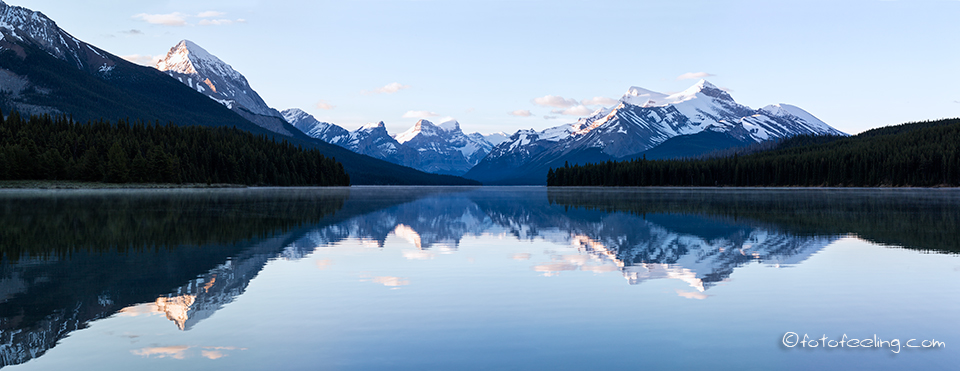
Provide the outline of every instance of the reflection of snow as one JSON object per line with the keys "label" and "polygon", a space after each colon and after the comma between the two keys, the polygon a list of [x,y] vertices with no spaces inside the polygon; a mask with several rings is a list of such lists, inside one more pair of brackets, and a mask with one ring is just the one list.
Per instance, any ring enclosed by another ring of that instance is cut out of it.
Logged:
{"label": "reflection of snow", "polygon": [[239,350],[247,350],[246,348],[215,346],[202,346],[202,347],[182,345],[174,345],[176,346],[152,347],[130,350],[132,354],[148,358],[171,358],[181,360],[195,356],[196,352],[190,349],[199,349],[202,357],[213,360],[228,356],[228,351]]}
{"label": "reflection of snow", "polygon": [[427,260],[432,259],[436,256],[433,252],[421,250],[407,250],[402,252],[402,254],[406,259],[411,260]]}
{"label": "reflection of snow", "polygon": [[[513,239],[523,241],[544,241],[575,248],[580,254],[554,256],[548,261],[534,264],[533,270],[547,276],[554,276],[567,271],[602,273],[619,271],[630,284],[637,284],[652,279],[676,279],[701,292],[728,278],[737,267],[754,262],[759,262],[776,266],[800,263],[833,241],[833,237],[789,235],[739,222],[729,222],[702,216],[671,214],[638,215],[616,212],[610,213],[585,210],[567,210],[546,200],[516,192],[518,199],[512,200],[513,193],[506,195],[467,197],[460,195],[431,197],[363,215],[308,233],[302,246],[328,246],[347,239],[356,239],[383,248],[387,237],[392,234],[408,242],[418,250],[402,250],[402,256],[409,260],[433,260],[437,255],[456,251],[461,240],[469,236],[491,239]],[[529,260],[531,254],[519,253],[512,256],[513,260]]]}
{"label": "reflection of snow", "polygon": [[399,277],[385,276],[380,277],[374,277],[371,282],[382,284],[388,287],[393,287],[404,286],[409,285],[409,281],[405,279]]}

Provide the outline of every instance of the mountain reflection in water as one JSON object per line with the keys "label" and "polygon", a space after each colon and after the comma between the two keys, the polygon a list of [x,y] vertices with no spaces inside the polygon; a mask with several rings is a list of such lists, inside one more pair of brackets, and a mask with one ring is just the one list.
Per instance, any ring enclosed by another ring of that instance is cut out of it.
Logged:
{"label": "mountain reflection in water", "polygon": [[[48,192],[18,191],[0,193],[0,252],[0,366],[23,363],[42,354],[71,332],[114,314],[156,313],[165,315],[181,330],[189,330],[243,293],[252,279],[273,259],[300,259],[320,248],[355,238],[388,250],[387,238],[393,235],[411,242],[418,250],[404,255],[409,259],[428,257],[436,251],[455,252],[464,237],[505,237],[523,241],[547,241],[579,249],[580,255],[554,255],[549,262],[533,263],[531,274],[557,275],[565,271],[620,272],[631,285],[662,277],[683,280],[697,291],[685,294],[694,297],[729,277],[739,267],[754,262],[777,266],[799,264],[843,235],[854,235],[877,243],[927,251],[957,253],[959,241],[956,229],[960,207],[956,192],[918,191],[653,189],[548,189],[539,187],[492,188],[356,187],[327,189],[290,189]],[[400,285],[403,280],[378,277],[386,285]],[[514,259],[530,259],[518,253]]]}

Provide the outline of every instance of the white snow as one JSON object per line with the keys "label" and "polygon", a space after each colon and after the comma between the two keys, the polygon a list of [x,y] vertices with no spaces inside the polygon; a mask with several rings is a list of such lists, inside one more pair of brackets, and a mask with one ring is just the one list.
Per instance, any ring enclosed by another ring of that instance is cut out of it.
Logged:
{"label": "white snow", "polygon": [[555,142],[564,149],[598,147],[605,148],[609,144],[625,139],[643,142],[630,148],[613,148],[617,153],[608,153],[615,156],[638,152],[656,145],[674,136],[700,133],[705,130],[730,131],[742,126],[754,140],[760,141],[804,133],[842,134],[800,108],[784,104],[768,106],[759,111],[737,103],[726,93],[721,93],[719,88],[705,80],[701,80],[689,88],[679,93],[668,95],[635,86],[630,88],[616,107],[599,109],[592,116],[579,119],[576,123],[549,128],[539,132],[532,131],[519,131],[507,145],[500,145],[493,156],[504,156],[511,152],[528,153],[533,150],[523,147],[531,142],[550,141]]}
{"label": "white snow", "polygon": [[645,89],[640,87],[631,86],[621,99],[621,102],[637,106],[643,107],[649,104],[653,105],[657,105],[668,96],[667,95],[657,92]]}
{"label": "white snow", "polygon": [[458,121],[454,119],[452,119],[439,123],[438,127],[446,131],[451,131],[460,130],[460,126]]}
{"label": "white snow", "polygon": [[821,120],[804,110],[796,106],[781,103],[779,104],[769,105],[765,107],[761,108],[761,110],[774,116],[783,117],[795,117],[805,122],[810,128],[826,131],[837,131]]}
{"label": "white snow", "polygon": [[[425,136],[435,135],[437,134],[428,129],[435,128],[435,127],[430,121],[421,119],[412,127],[404,132],[394,136],[395,140],[402,144],[407,142],[422,134]],[[425,125],[427,127],[425,132],[424,128]]]}
{"label": "white snow", "polygon": [[491,133],[493,134],[481,135],[485,140],[493,146],[496,146],[503,142],[507,140],[509,136],[503,132]]}
{"label": "white snow", "polygon": [[103,57],[103,55],[101,54],[92,47],[90,45],[86,45],[88,49],[92,51],[99,56]]}
{"label": "white snow", "polygon": [[371,131],[377,128],[381,127],[385,128],[385,123],[384,125],[383,121],[380,121],[376,123],[369,123],[364,125],[360,127],[357,131]]}

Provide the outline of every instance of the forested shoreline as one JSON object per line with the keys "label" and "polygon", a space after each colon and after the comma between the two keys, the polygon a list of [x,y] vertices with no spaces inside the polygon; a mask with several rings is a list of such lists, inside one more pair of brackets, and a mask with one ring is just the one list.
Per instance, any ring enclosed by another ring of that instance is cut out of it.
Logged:
{"label": "forested shoreline", "polygon": [[780,186],[927,187],[960,185],[960,119],[940,120],[905,124],[875,129],[850,137],[830,137],[800,136],[785,140],[771,150],[742,156],[737,154],[725,157],[694,159],[648,160],[644,158],[628,161],[566,166],[549,170],[547,182],[548,186]]}
{"label": "forested shoreline", "polygon": [[340,162],[326,157],[315,149],[304,149],[284,141],[280,142],[262,135],[256,135],[234,128],[163,125],[121,120],[115,123],[100,121],[83,124],[64,116],[32,116],[26,119],[14,111],[5,118],[0,114],[0,180],[64,180],[113,183],[207,183],[276,186],[348,186],[351,180]]}

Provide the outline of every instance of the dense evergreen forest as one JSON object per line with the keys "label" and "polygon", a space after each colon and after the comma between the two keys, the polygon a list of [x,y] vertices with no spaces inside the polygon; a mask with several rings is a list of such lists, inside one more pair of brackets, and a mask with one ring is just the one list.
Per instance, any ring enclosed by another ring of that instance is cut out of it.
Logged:
{"label": "dense evergreen forest", "polygon": [[771,150],[752,154],[700,159],[650,160],[644,158],[620,162],[610,161],[603,163],[559,167],[548,172],[548,186],[849,186],[866,187],[889,186],[960,186],[960,119],[941,120],[906,124],[875,129],[850,137],[826,137],[800,136],[784,140]]}
{"label": "dense evergreen forest", "polygon": [[317,149],[306,149],[234,128],[182,127],[121,120],[114,124],[100,121],[82,124],[63,116],[32,116],[27,119],[14,112],[4,119],[0,114],[0,180],[69,180],[118,183],[207,183],[282,186],[348,186],[351,180],[342,165],[334,159],[325,157]]}

